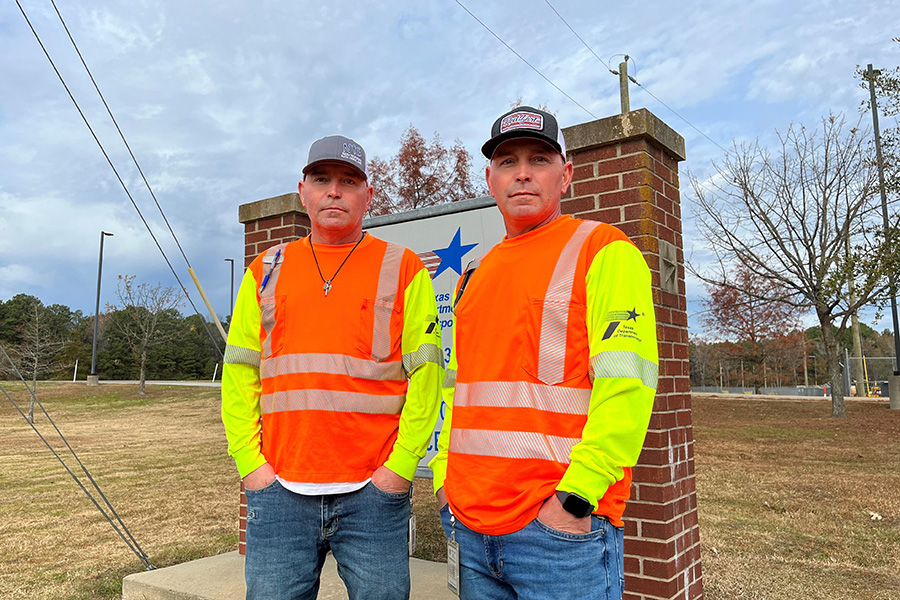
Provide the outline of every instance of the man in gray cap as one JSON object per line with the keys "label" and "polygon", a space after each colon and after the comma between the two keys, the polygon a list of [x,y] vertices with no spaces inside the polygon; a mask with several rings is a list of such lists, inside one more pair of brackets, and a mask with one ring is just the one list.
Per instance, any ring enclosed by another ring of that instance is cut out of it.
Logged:
{"label": "man in gray cap", "polygon": [[315,599],[326,552],[332,552],[351,599],[404,599],[410,594],[407,536],[411,498],[411,480],[426,449],[438,414],[444,365],[437,309],[429,272],[412,251],[365,234],[361,225],[374,193],[367,179],[365,151],[358,143],[342,136],[330,136],[313,142],[298,190],[311,222],[311,236],[267,249],[250,264],[241,284],[228,337],[222,383],[222,414],[230,450],[243,481],[247,498],[247,551],[245,573],[248,599]]}
{"label": "man in gray cap", "polygon": [[437,455],[431,463],[442,523],[448,538],[448,557],[457,559],[459,593],[464,600],[528,598],[532,600],[584,600],[621,598],[623,591],[623,512],[629,495],[631,472],[641,450],[655,395],[658,365],[650,271],[640,251],[621,231],[608,224],[580,220],[561,214],[560,201],[572,181],[573,165],[566,159],[564,142],[554,115],[523,105],[497,118],[482,152],[490,162],[486,170],[487,185],[503,217],[507,236],[481,259],[467,268],[456,293],[454,343],[445,385],[445,417]]}

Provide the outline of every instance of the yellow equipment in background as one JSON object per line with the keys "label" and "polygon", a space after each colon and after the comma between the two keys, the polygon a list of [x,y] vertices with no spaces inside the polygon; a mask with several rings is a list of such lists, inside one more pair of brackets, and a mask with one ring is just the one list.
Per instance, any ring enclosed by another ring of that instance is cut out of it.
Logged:
{"label": "yellow equipment in background", "polygon": [[881,397],[881,391],[880,387],[876,383],[870,387],[868,379],[867,366],[866,357],[863,355],[864,378],[865,376],[866,396],[869,397]]}

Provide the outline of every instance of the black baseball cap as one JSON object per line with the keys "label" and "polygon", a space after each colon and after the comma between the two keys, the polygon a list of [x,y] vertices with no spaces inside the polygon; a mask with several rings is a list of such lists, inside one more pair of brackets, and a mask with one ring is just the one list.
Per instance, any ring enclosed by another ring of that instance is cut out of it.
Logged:
{"label": "black baseball cap", "polygon": [[565,156],[565,143],[556,118],[548,112],[528,106],[519,106],[509,111],[497,119],[492,126],[491,137],[482,147],[482,154],[490,160],[497,147],[502,143],[510,139],[525,137],[537,139],[546,143]]}
{"label": "black baseball cap", "polygon": [[337,134],[319,139],[312,144],[309,150],[307,165],[301,170],[304,175],[314,166],[323,163],[343,163],[360,172],[365,179],[367,179],[367,167],[365,151],[361,145],[349,138]]}

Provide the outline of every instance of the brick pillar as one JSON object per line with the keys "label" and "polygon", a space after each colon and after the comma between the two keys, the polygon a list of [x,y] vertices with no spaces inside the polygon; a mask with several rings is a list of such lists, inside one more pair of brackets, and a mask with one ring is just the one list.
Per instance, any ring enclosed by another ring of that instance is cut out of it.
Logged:
{"label": "brick pillar", "polygon": [[[239,206],[239,221],[245,225],[245,244],[244,267],[248,266],[257,255],[270,247],[281,243],[295,240],[310,233],[310,220],[300,201],[299,195],[295,192],[261,200]],[[246,554],[246,527],[247,503],[242,482],[240,494],[239,554]]]}
{"label": "brick pillar", "polygon": [[277,244],[298,239],[308,234],[310,230],[310,221],[305,209],[300,202],[299,194],[294,192],[245,204],[239,206],[239,221],[245,225],[245,269],[256,256],[268,248]]}
{"label": "brick pillar", "polygon": [[625,511],[625,564],[626,580],[624,600],[694,600],[703,596],[693,457],[693,443],[688,354],[688,340],[678,166],[685,156],[684,139],[645,108],[564,129],[568,154],[574,165],[573,184],[562,202],[562,212],[582,218],[603,221],[620,227],[642,251],[652,272],[660,362],[659,381],[649,431],[637,466],[633,470],[632,498]]}

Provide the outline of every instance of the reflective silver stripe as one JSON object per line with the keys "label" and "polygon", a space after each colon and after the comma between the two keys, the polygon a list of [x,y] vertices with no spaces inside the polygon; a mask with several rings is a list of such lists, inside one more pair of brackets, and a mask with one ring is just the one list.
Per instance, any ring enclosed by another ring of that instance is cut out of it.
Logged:
{"label": "reflective silver stripe", "polygon": [[643,358],[633,351],[605,351],[592,356],[590,360],[590,374],[591,380],[598,377],[617,378],[636,378],[641,380],[644,385],[655,390],[657,385],[658,373],[659,368],[657,364]]}
{"label": "reflective silver stripe", "polygon": [[403,355],[402,360],[403,368],[407,374],[411,373],[420,366],[427,363],[432,363],[441,366],[444,364],[442,350],[436,344],[424,343],[414,352]]}
{"label": "reflective silver stripe", "polygon": [[374,316],[372,346],[372,358],[379,361],[384,360],[389,357],[391,349],[390,336],[390,317],[395,303],[400,274],[400,269],[404,248],[395,244],[388,242],[379,276],[376,301],[374,307]]}
{"label": "reflective silver stripe", "polygon": [[[260,293],[261,324],[266,334],[265,339],[262,344],[262,356],[270,356],[272,353],[272,347],[271,334],[275,324],[275,301],[274,294],[281,267],[284,261],[283,254],[272,270],[267,283]],[[269,248],[266,252],[265,257],[274,260],[274,256],[279,250],[283,250],[287,243],[283,243]],[[262,277],[265,278],[271,266],[271,262],[267,263],[264,262],[262,266]]]}
{"label": "reflective silver stripe", "polygon": [[539,344],[538,369],[537,375],[540,380],[550,385],[562,382],[564,378],[566,341],[568,326],[569,308],[573,293],[574,276],[580,251],[587,238],[600,223],[585,221],[580,224],[560,254],[546,293],[543,306]]}
{"label": "reflective silver stripe", "polygon": [[375,414],[399,414],[405,402],[405,395],[395,396],[383,396],[353,392],[311,389],[276,392],[272,394],[263,394],[260,399],[261,413],[268,414],[279,412],[303,410],[318,410],[340,412]]}
{"label": "reflective silver stripe", "polygon": [[406,381],[401,362],[380,362],[338,354],[314,353],[300,353],[281,355],[270,358],[263,362],[261,374],[262,379],[283,375],[310,373],[321,373],[343,375],[370,380],[389,380]]}
{"label": "reflective silver stripe", "polygon": [[570,438],[546,435],[534,432],[502,431],[471,429],[464,429],[453,427],[450,432],[449,451],[457,453],[484,456],[520,459],[543,459],[565,464],[570,462],[569,456],[572,448],[582,440],[578,438]]}
{"label": "reflective silver stripe", "polygon": [[533,408],[544,411],[577,415],[587,415],[592,390],[542,385],[518,381],[516,382],[491,382],[457,383],[454,398],[454,406],[510,408]]}
{"label": "reflective silver stripe", "polygon": [[259,367],[261,354],[260,351],[245,348],[233,345],[226,345],[224,357],[224,362],[230,364],[247,364],[252,366]]}
{"label": "reflective silver stripe", "polygon": [[457,371],[453,369],[448,368],[445,373],[445,378],[442,385],[443,388],[452,388],[456,386],[456,381]]}

